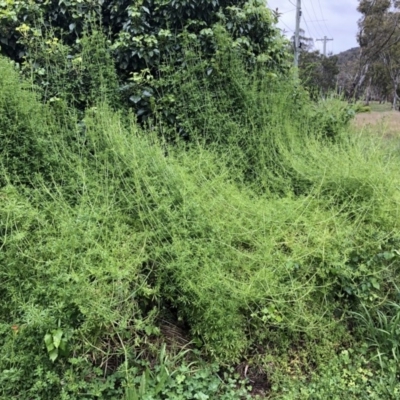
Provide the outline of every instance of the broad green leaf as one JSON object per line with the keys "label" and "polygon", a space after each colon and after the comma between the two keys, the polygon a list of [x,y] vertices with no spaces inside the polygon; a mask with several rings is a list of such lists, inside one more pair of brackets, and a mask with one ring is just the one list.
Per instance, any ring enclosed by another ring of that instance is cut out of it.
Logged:
{"label": "broad green leaf", "polygon": [[49,346],[53,345],[53,336],[50,334],[46,334],[44,338],[45,343],[47,347],[48,349],[49,347]]}
{"label": "broad green leaf", "polygon": [[60,329],[59,329],[53,332],[53,342],[55,347],[58,348],[60,345],[63,333],[64,332]]}
{"label": "broad green leaf", "polygon": [[56,349],[53,350],[49,352],[49,357],[52,362],[54,362],[58,357],[58,350]]}

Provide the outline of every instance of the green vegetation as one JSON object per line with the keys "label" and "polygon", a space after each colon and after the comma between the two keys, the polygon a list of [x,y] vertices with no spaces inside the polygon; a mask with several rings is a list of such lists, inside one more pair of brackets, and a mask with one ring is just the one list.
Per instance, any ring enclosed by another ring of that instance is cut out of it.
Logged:
{"label": "green vegetation", "polygon": [[[138,107],[132,113],[121,85],[124,78],[114,64],[106,37],[93,27],[81,33],[79,58],[68,59],[69,44],[51,30],[36,42],[30,63],[19,66],[7,59],[0,58],[0,184],[0,348],[0,398],[9,399],[238,400],[254,398],[289,399],[397,399],[399,392],[399,308],[400,206],[398,153],[351,134],[349,125],[355,110],[335,97],[313,100],[289,70],[249,64],[223,27],[214,26],[217,50],[211,59],[200,46],[189,42],[179,50],[186,63],[175,62],[173,56],[158,65],[158,79],[146,68],[132,75],[135,86],[143,94],[150,88],[148,119],[137,119]],[[38,82],[36,58],[43,64],[45,81]]]}
{"label": "green vegetation", "polygon": [[358,10],[362,15],[359,21],[358,41],[361,48],[356,52],[357,62],[348,64],[344,76],[351,77],[346,83],[349,96],[357,99],[364,95],[366,101],[375,100],[392,102],[392,110],[398,110],[399,88],[400,69],[399,65],[400,49],[399,43],[400,33],[398,22],[400,14],[400,3],[396,0],[359,0]]}
{"label": "green vegetation", "polygon": [[111,57],[115,60],[122,96],[142,120],[151,116],[155,104],[162,106],[155,89],[162,81],[159,68],[166,62],[171,66],[185,66],[184,51],[189,44],[197,47],[204,59],[208,61],[208,74],[212,73],[213,57],[219,54],[218,40],[222,31],[229,40],[229,46],[242,54],[246,59],[248,69],[260,64],[270,71],[288,71],[291,62],[284,45],[285,41],[276,26],[276,18],[262,0],[200,0],[176,0],[172,1],[156,0],[127,1],[113,0],[72,0],[60,2],[54,1],[8,0],[0,2],[0,33],[1,53],[18,62],[38,86],[42,87],[47,98],[58,98],[65,91],[65,87],[75,86],[73,93],[76,107],[84,108],[91,99],[86,95],[89,87],[97,84],[91,80],[98,78],[98,74],[88,70],[84,41],[88,32],[99,26],[108,39],[106,48],[98,47],[98,57]]}
{"label": "green vegetation", "polygon": [[377,102],[372,102],[371,101],[370,106],[371,111],[378,112],[387,112],[392,110],[392,105],[389,103],[381,103],[381,104]]}

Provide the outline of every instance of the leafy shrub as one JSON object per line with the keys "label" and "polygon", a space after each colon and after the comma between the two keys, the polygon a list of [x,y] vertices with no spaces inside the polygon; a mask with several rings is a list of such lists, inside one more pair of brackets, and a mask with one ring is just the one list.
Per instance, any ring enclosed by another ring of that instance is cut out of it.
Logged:
{"label": "leafy shrub", "polygon": [[[147,67],[155,68],[165,55],[170,58],[171,54],[178,54],[182,46],[181,32],[188,31],[191,35],[195,35],[208,54],[214,52],[212,37],[215,24],[222,23],[237,44],[253,58],[259,55],[265,55],[271,67],[282,66],[287,61],[284,48],[280,44],[279,35],[273,15],[263,2],[257,0],[234,2],[227,0],[192,2],[179,1],[171,4],[160,1],[145,1],[140,4],[130,1],[121,3],[114,0],[103,1],[95,0],[84,1],[73,0],[60,6],[57,2],[38,3],[33,1],[25,2],[16,0],[4,3],[0,6],[2,10],[1,16],[3,28],[1,32],[4,49],[12,58],[21,58],[17,44],[21,29],[31,28],[37,20],[42,19],[46,27],[54,29],[58,35],[65,36],[69,45],[78,40],[88,24],[96,21],[104,23],[105,32],[111,31],[115,55],[120,69],[127,72],[138,71]],[[23,45],[22,49],[29,52],[29,48]]]}
{"label": "leafy shrub", "polygon": [[[2,52],[15,61],[29,63],[28,73],[34,70],[35,82],[46,90],[52,91],[54,82],[60,89],[64,82],[71,95],[84,102],[90,99],[80,98],[94,79],[100,76],[96,73],[92,75],[88,64],[81,53],[81,43],[87,32],[92,30],[94,25],[99,24],[99,30],[109,38],[106,53],[102,55],[108,58],[111,52],[116,64],[123,90],[131,100],[130,104],[141,115],[142,105],[137,105],[137,87],[128,80],[132,74],[140,74],[146,70],[156,82],[159,78],[159,68],[162,63],[173,58],[175,63],[184,65],[183,50],[188,36],[194,38],[204,57],[211,59],[218,49],[215,38],[217,30],[222,29],[231,39],[231,45],[247,56],[248,64],[254,66],[260,58],[270,70],[288,71],[290,64],[290,58],[279,31],[275,25],[276,19],[263,1],[255,0],[234,2],[226,0],[204,1],[175,1],[173,5],[159,0],[142,2],[109,0],[69,1],[60,5],[55,1],[44,2],[12,0],[0,5],[2,26],[0,30],[1,48]],[[49,59],[62,65],[69,64],[65,68],[49,71]],[[146,103],[152,92],[147,91],[140,93],[142,102]],[[150,107],[146,107],[146,112],[151,112]],[[65,80],[66,75],[70,77],[69,81]],[[61,74],[62,81],[57,80]]]}
{"label": "leafy shrub", "polygon": [[57,106],[59,102],[65,102],[70,106],[81,111],[92,106],[105,99],[116,108],[120,105],[120,98],[118,89],[119,83],[110,48],[110,43],[96,25],[91,26],[85,29],[76,43],[70,45],[63,37],[59,38],[54,29],[50,29],[45,26],[38,25],[37,27],[27,28],[21,32],[21,37],[19,42],[29,49],[29,53],[25,57],[20,67],[21,73],[40,89],[43,101]]}
{"label": "leafy shrub", "polygon": [[340,133],[344,131],[349,127],[349,123],[355,115],[355,111],[347,104],[339,99],[332,98],[328,99],[324,99],[319,101],[314,107],[311,118],[315,123],[314,127],[318,127],[320,134],[330,139],[335,139],[338,135]]}

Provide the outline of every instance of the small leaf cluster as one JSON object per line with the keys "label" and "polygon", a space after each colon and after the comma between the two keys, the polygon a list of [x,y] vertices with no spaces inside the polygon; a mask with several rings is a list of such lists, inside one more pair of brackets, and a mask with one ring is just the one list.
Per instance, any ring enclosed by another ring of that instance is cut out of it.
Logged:
{"label": "small leaf cluster", "polygon": [[201,400],[210,400],[216,398],[223,400],[246,400],[252,398],[249,391],[251,387],[247,386],[245,381],[241,381],[238,375],[230,371],[222,373],[217,365],[197,365],[194,363],[188,363],[182,362],[178,364],[166,360],[157,364],[150,369],[150,366],[144,362],[141,367],[143,371],[141,375],[136,372],[136,376],[126,388],[125,397],[126,400],[188,400],[192,399]]}
{"label": "small leaf cluster", "polygon": [[343,350],[326,364],[313,373],[311,379],[285,379],[274,387],[275,393],[270,397],[288,400],[303,399],[322,400],[328,398],[334,400],[340,400],[344,396],[349,399],[353,400],[386,399],[388,400],[397,398],[400,394],[400,387],[395,371],[382,371],[374,369],[368,360],[363,356],[360,348],[349,348]]}
{"label": "small leaf cluster", "polygon": [[60,355],[65,356],[68,354],[68,340],[72,334],[65,333],[62,329],[58,329],[51,332],[52,333],[47,333],[44,338],[44,341],[51,361],[54,362]]}

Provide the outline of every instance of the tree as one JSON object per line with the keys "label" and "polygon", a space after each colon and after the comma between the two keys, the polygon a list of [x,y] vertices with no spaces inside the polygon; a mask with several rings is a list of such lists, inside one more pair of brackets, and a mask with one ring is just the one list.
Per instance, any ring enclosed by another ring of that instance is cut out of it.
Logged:
{"label": "tree", "polygon": [[[300,30],[300,40],[301,48],[299,60],[299,76],[305,85],[306,86],[321,93],[326,93],[330,90],[334,89],[336,84],[336,77],[339,71],[337,65],[338,61],[337,57],[333,56],[325,57],[318,51],[313,51],[314,43],[313,39],[306,36],[304,30]],[[294,44],[294,37],[292,37],[292,41]]]}
{"label": "tree", "polygon": [[360,48],[356,47],[358,48],[353,48],[346,51],[338,54],[338,63],[339,73],[337,77],[337,81],[338,89],[339,93],[348,96],[352,89],[353,83],[358,72],[360,53]]}
{"label": "tree", "polygon": [[392,84],[393,101],[392,106],[395,111],[397,108],[397,102],[400,98],[399,95],[400,73],[400,44],[396,45],[398,46],[393,46],[385,50],[380,56],[383,63],[390,78],[391,86]]}
{"label": "tree", "polygon": [[307,87],[318,90],[321,93],[325,94],[329,91],[335,89],[337,76],[339,72],[337,56],[331,56],[325,57],[318,51],[311,52],[302,52],[300,55],[300,60],[299,67],[300,73],[299,75],[301,79]]}
{"label": "tree", "polygon": [[367,104],[370,99],[380,100],[380,102],[385,101],[388,99],[392,92],[392,85],[390,77],[388,70],[382,61],[381,56],[378,60],[372,63],[369,72],[367,81],[368,85],[366,88],[366,100]]}
{"label": "tree", "polygon": [[193,46],[201,53],[201,57],[211,60],[219,52],[218,36],[225,35],[229,40],[229,45],[232,50],[242,54],[250,68],[260,65],[272,72],[284,72],[289,70],[290,63],[285,40],[276,26],[277,19],[261,0],[78,0],[7,0],[0,3],[0,32],[1,52],[19,63],[31,59],[30,65],[34,70],[32,74],[38,76],[38,83],[45,81],[48,89],[51,76],[44,80],[42,75],[44,70],[42,60],[36,58],[37,43],[50,31],[54,38],[67,47],[63,50],[72,61],[80,58],[81,41],[85,32],[92,30],[95,24],[101,24],[104,34],[110,38],[109,49],[116,64],[124,95],[141,116],[151,113],[151,102],[155,95],[153,82],[161,80],[160,68],[164,64],[185,65],[184,53],[187,47]]}
{"label": "tree", "polygon": [[[306,36],[306,32],[301,29],[300,32],[300,45],[299,68],[299,76],[305,86],[321,93],[326,93],[330,90],[334,89],[336,84],[336,77],[339,71],[337,64],[338,60],[337,57],[326,57],[321,55],[319,51],[313,51],[314,45],[313,39]],[[294,47],[294,36],[292,36],[291,41]]]}
{"label": "tree", "polygon": [[[366,80],[371,76],[370,70],[373,63],[379,62],[383,52],[392,52],[394,47],[398,46],[400,39],[400,33],[398,26],[400,15],[399,11],[400,7],[400,2],[397,0],[359,0],[358,11],[363,15],[359,22],[359,28],[358,39],[361,49],[358,71],[354,79],[352,89],[350,95],[358,97],[361,88]],[[385,65],[389,66],[388,61]]]}

